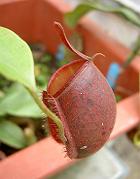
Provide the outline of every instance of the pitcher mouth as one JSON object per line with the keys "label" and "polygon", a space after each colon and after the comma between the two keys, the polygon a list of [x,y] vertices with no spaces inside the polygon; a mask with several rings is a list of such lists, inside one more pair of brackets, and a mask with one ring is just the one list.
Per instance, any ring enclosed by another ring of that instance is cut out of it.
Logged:
{"label": "pitcher mouth", "polygon": [[54,97],[56,97],[64,90],[66,85],[76,74],[84,64],[86,61],[81,59],[80,60],[76,60],[71,62],[70,63],[63,66],[56,71],[52,76],[49,81],[47,89],[47,92]]}

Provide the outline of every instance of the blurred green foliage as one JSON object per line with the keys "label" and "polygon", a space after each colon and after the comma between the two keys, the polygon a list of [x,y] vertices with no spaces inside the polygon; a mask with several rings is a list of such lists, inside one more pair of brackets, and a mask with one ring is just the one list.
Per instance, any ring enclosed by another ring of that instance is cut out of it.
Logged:
{"label": "blurred green foliage", "polygon": [[105,3],[98,1],[94,1],[92,2],[82,3],[78,5],[75,9],[65,14],[64,19],[65,23],[69,26],[68,27],[74,28],[82,17],[88,13],[92,11],[99,11],[107,13],[113,13],[119,15],[123,18],[129,21],[139,27],[140,27],[140,16],[132,10],[127,7],[123,6],[119,4],[117,4],[117,7],[113,5],[106,3]]}

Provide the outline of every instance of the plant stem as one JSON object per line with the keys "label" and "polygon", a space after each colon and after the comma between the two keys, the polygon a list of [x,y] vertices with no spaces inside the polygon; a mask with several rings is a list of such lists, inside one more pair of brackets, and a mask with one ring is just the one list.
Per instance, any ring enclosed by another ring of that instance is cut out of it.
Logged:
{"label": "plant stem", "polygon": [[44,104],[39,98],[36,92],[35,91],[28,88],[27,89],[35,101],[36,103],[39,107],[48,117],[52,119],[55,124],[57,125],[59,134],[60,137],[63,142],[64,144],[66,140],[65,138],[63,125],[60,119],[46,106]]}
{"label": "plant stem", "polygon": [[135,45],[132,51],[128,57],[127,59],[122,66],[123,69],[126,69],[128,66],[137,55],[140,49],[140,35],[139,35]]}

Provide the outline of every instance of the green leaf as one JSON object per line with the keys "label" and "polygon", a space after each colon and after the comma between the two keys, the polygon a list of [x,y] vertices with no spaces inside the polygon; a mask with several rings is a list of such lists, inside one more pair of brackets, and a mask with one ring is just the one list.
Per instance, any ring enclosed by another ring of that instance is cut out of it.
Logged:
{"label": "green leaf", "polygon": [[116,98],[116,102],[117,102],[121,101],[122,97],[120,95],[116,95],[115,98]]}
{"label": "green leaf", "polygon": [[6,94],[0,101],[0,116],[8,114],[16,116],[26,117],[30,117],[37,118],[42,117],[42,113],[40,109],[37,104],[36,104],[34,100],[30,95],[29,93],[22,85],[18,84],[13,84],[9,89]]}
{"label": "green leaf", "polygon": [[6,28],[2,27],[0,27],[0,73],[8,79],[14,81],[16,81],[31,89],[35,89],[36,87],[35,83],[34,70],[34,64],[32,54],[30,49],[26,42],[21,39],[20,37],[10,30]]}
{"label": "green leaf", "polygon": [[79,19],[92,10],[94,10],[92,6],[88,4],[81,4],[77,6],[73,11],[69,12],[64,15],[64,20],[67,25],[72,28],[76,26],[79,20]]}
{"label": "green leaf", "polygon": [[136,146],[140,148],[140,129],[138,129],[134,135],[133,140],[133,141],[135,145]]}
{"label": "green leaf", "polygon": [[37,138],[33,129],[29,128],[25,128],[24,131],[24,133],[26,138],[27,144],[28,146],[35,143],[36,141],[37,143]]}
{"label": "green leaf", "polygon": [[104,12],[109,13],[114,13],[120,15],[124,18],[131,22],[132,23],[138,26],[139,28],[140,26],[140,16],[128,8],[126,7],[120,7],[122,6],[115,8],[111,6],[101,4],[96,2],[97,3],[85,4],[81,4],[77,6],[74,10],[65,14],[64,19],[65,23],[70,27],[72,28],[75,27],[81,17],[83,17],[83,16],[91,11],[95,10]]}
{"label": "green leaf", "polygon": [[26,143],[26,139],[23,132],[19,126],[12,122],[4,119],[1,119],[0,122],[0,141],[5,144],[7,144],[7,145],[17,149],[23,148],[27,145]]}

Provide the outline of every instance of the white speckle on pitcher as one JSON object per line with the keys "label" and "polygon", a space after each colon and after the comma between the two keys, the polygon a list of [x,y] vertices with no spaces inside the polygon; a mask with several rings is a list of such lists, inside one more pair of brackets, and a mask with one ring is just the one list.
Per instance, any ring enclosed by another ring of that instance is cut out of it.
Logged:
{"label": "white speckle on pitcher", "polygon": [[87,146],[83,146],[79,149],[83,150],[87,148]]}

